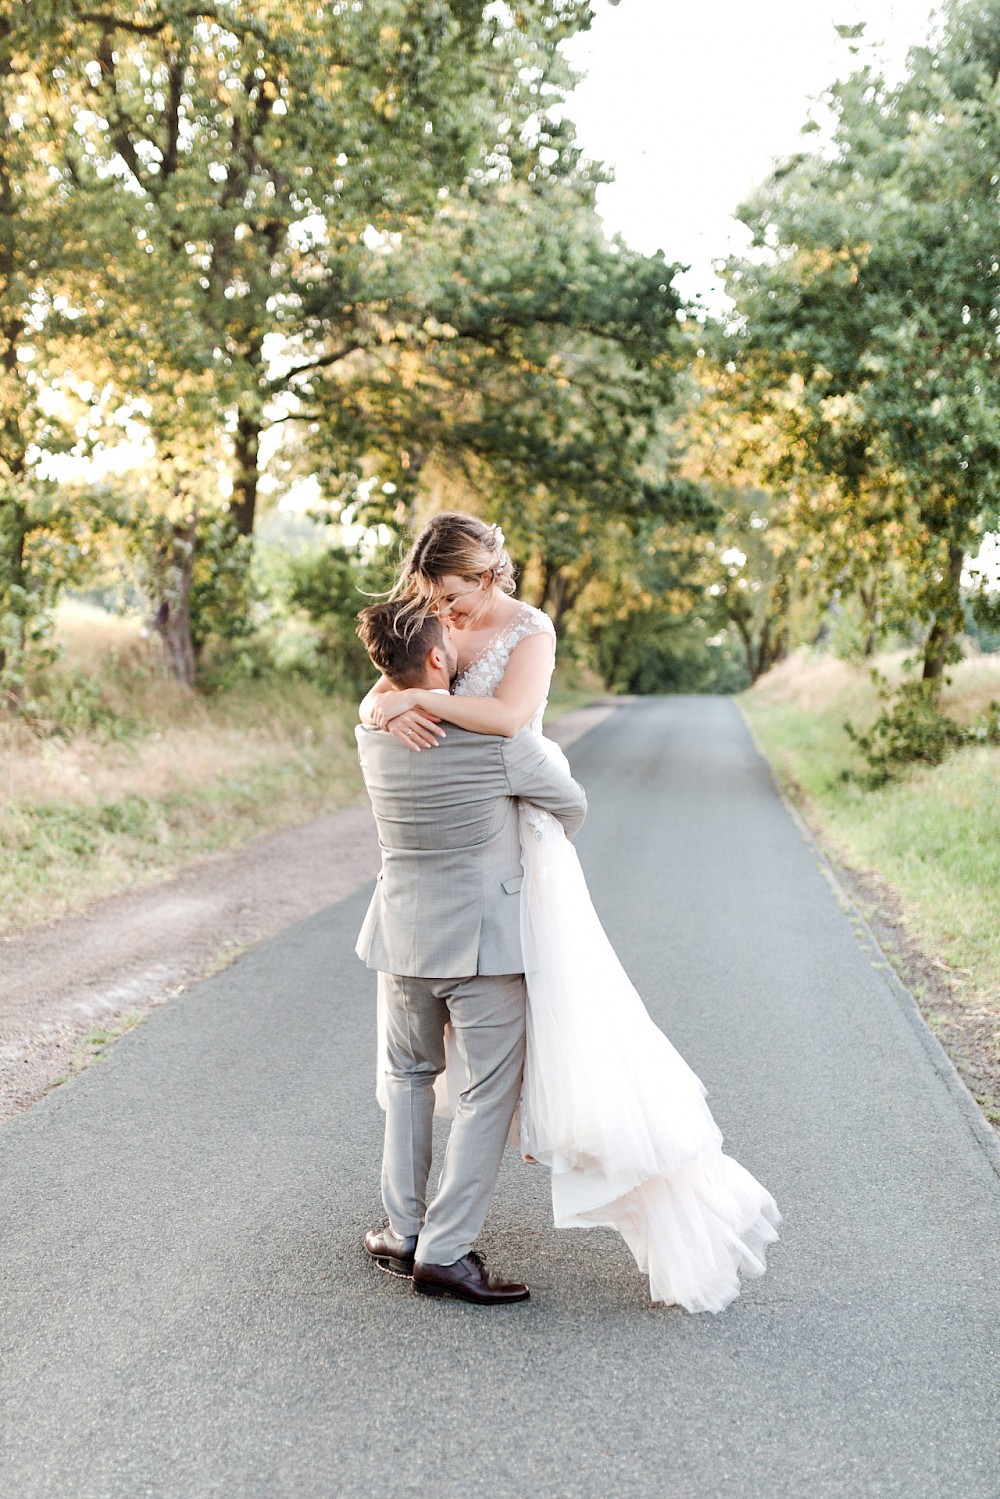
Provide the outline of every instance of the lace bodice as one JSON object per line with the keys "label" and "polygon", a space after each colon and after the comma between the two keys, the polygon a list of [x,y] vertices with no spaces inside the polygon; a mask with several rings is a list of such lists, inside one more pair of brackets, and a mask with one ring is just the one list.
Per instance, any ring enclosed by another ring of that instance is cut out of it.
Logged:
{"label": "lace bodice", "polygon": [[[491,697],[495,695],[514,649],[524,639],[531,635],[541,633],[555,637],[555,629],[549,617],[542,611],[523,603],[504,630],[499,631],[458,676],[453,685],[454,695],[477,697]],[[530,731],[540,734],[547,700],[547,695],[526,728]]]}

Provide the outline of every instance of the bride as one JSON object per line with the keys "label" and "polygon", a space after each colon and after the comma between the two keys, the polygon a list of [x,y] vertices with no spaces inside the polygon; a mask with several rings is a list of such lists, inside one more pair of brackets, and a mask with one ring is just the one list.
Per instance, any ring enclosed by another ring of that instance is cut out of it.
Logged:
{"label": "bride", "polygon": [[[719,1311],[740,1294],[739,1275],[763,1274],[765,1246],[776,1240],[780,1215],[770,1194],[722,1148],[722,1136],[705,1102],[704,1086],[650,1018],[602,930],[572,844],[551,815],[522,802],[519,812],[522,860],[521,930],[527,993],[527,1049],[521,1106],[522,1149],[526,1157],[549,1167],[556,1227],[611,1226],[620,1233],[648,1278],[652,1300],[681,1305],[689,1311]],[[441,513],[428,522],[405,562],[392,596],[412,599],[414,611],[436,610],[449,621],[459,654],[452,696],[417,689],[395,690],[382,678],[361,704],[361,717],[399,736],[414,752],[433,749],[448,724],[490,735],[540,734],[555,654],[555,629],[546,614],[513,598],[513,570],[500,529],[461,513]],[[562,751],[545,739],[548,752],[558,757]]]}

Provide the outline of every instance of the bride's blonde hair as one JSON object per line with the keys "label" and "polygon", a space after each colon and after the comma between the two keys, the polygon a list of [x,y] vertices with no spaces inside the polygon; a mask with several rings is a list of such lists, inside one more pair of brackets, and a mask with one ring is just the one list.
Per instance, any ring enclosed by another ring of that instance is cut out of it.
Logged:
{"label": "bride's blonde hair", "polygon": [[[488,578],[489,585],[509,595],[515,591],[515,569],[506,550],[501,529],[463,512],[441,512],[431,518],[414,542],[404,561],[400,575],[389,595],[390,599],[402,598],[413,600],[408,612],[413,619],[424,617],[435,609],[441,578],[451,575],[460,577],[474,584]],[[488,597],[488,590],[484,590],[483,604]]]}

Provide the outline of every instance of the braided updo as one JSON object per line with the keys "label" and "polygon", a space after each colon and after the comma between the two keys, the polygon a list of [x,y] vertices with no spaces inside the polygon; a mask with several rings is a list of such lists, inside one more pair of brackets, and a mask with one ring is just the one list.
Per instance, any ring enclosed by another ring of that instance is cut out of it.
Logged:
{"label": "braided updo", "polygon": [[389,598],[413,598],[413,614],[426,613],[433,609],[442,578],[449,575],[463,578],[474,584],[486,579],[503,593],[513,594],[515,586],[514,567],[505,548],[503,534],[499,527],[462,512],[440,512],[430,519],[411,547]]}

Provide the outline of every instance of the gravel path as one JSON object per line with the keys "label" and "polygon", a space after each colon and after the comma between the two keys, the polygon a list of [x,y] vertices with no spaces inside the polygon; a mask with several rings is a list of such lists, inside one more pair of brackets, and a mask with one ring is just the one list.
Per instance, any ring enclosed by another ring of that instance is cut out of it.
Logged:
{"label": "gravel path", "polygon": [[717,1319],[648,1306],[642,1281],[616,1238],[604,1231],[557,1233],[550,1227],[545,1174],[509,1154],[482,1244],[496,1265],[529,1279],[531,1303],[489,1310],[419,1300],[366,1264],[359,1236],[377,1220],[380,1117],[372,1099],[373,982],[350,953],[368,894],[363,889],[268,942],[153,1015],[97,1065],[0,1132],[0,1320],[3,1495],[179,1499],[353,1499],[379,1492],[442,1499],[631,1495],[644,1499],[861,1499],[995,1499],[1000,1492],[995,1385],[1000,1339],[1000,1153],[941,1052],[850,909],[842,910],[816,851],[787,813],[731,702],[664,698],[630,705],[579,741],[571,757],[592,805],[578,844],[599,911],[655,1017],[704,1078],[730,1150],[774,1191],[786,1220],[767,1275]]}

